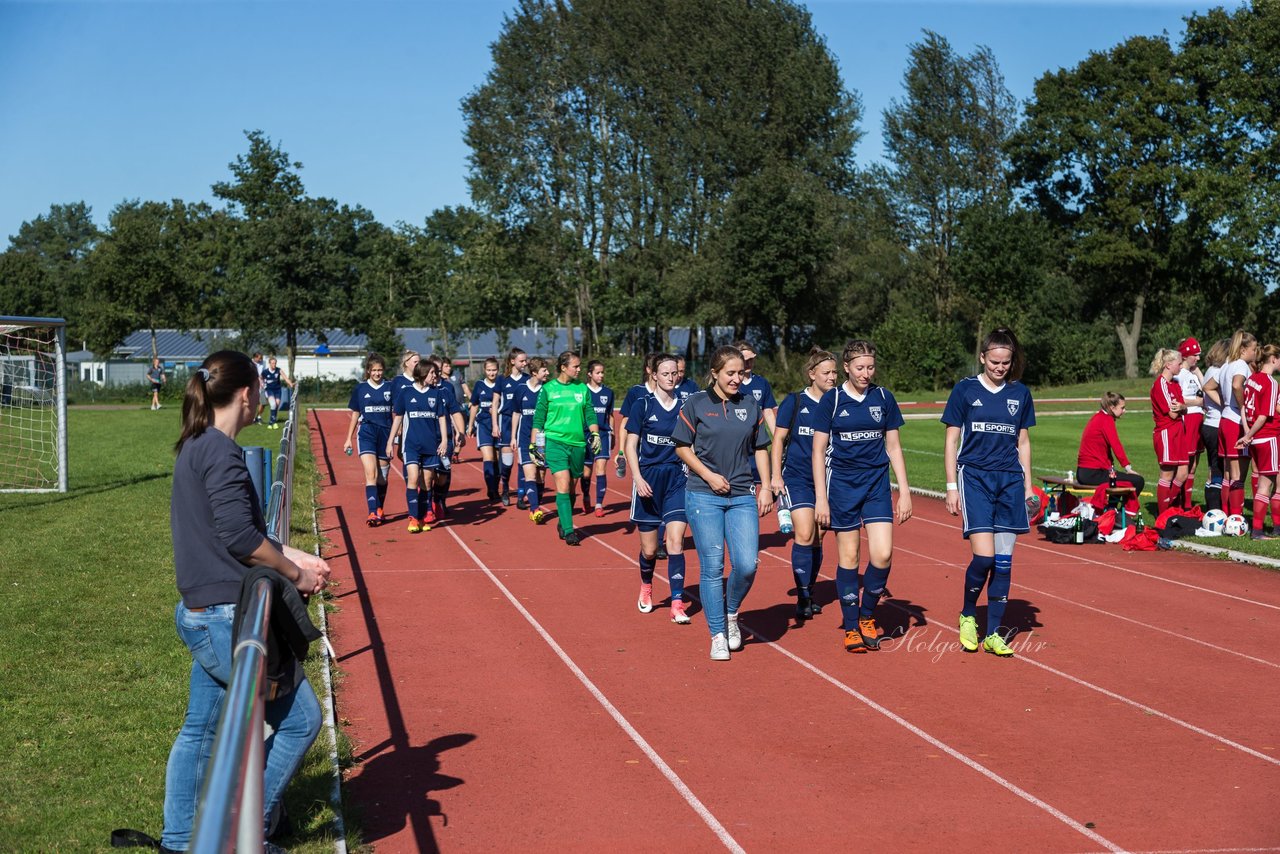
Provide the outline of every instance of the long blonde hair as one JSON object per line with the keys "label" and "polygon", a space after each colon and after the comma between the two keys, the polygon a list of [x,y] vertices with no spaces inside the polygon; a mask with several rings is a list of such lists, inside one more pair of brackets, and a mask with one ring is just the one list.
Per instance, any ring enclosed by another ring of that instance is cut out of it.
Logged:
{"label": "long blonde hair", "polygon": [[1167,348],[1160,348],[1156,352],[1149,369],[1149,373],[1153,376],[1157,376],[1163,371],[1165,363],[1173,359],[1181,360],[1181,355],[1175,350]]}
{"label": "long blonde hair", "polygon": [[1230,343],[1228,349],[1228,362],[1240,359],[1242,351],[1246,348],[1258,342],[1252,334],[1242,330],[1237,330],[1230,339]]}

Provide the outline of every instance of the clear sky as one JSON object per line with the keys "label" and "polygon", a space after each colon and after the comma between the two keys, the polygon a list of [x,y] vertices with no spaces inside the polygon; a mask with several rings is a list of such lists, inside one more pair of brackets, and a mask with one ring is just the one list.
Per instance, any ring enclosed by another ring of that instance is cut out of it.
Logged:
{"label": "clear sky", "polygon": [[[227,164],[248,148],[243,131],[259,128],[305,166],[301,174],[308,192],[367,207],[380,221],[421,223],[434,208],[469,203],[459,101],[482,82],[491,64],[489,49],[515,0],[366,0],[355,2],[182,2],[178,0],[72,2],[0,2],[0,239],[55,204],[86,200],[100,225],[122,199],[211,201],[210,185],[229,176]],[[953,0],[946,2],[815,0],[806,4],[841,67],[847,87],[861,95],[864,109],[859,164],[882,158],[881,113],[901,92],[907,52],[925,28],[937,31],[964,55],[983,43],[992,49],[1016,98],[1027,99],[1037,78],[1135,35],[1169,34],[1176,43],[1187,14],[1223,4],[1147,0],[1070,2]]]}

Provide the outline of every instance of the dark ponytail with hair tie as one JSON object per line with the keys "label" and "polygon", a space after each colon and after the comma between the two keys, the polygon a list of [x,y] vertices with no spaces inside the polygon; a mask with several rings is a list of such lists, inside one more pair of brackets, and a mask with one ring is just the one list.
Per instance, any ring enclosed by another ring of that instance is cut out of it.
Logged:
{"label": "dark ponytail with hair tie", "polygon": [[175,451],[179,451],[186,442],[203,434],[213,422],[215,410],[230,404],[241,389],[254,388],[259,380],[256,366],[246,354],[224,349],[211,355],[192,374],[186,385],[182,410],[182,427],[179,439],[175,445]]}

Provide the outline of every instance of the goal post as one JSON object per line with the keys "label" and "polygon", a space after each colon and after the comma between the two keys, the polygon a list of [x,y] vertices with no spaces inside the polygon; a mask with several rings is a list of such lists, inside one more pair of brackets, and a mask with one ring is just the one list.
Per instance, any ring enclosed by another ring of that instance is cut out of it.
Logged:
{"label": "goal post", "polygon": [[0,315],[0,492],[67,492],[66,355],[65,319],[59,318],[17,317]]}

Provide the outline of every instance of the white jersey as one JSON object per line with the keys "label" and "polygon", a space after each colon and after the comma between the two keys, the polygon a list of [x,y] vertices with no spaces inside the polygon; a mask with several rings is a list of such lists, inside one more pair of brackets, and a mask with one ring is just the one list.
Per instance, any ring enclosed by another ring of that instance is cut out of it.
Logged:
{"label": "white jersey", "polygon": [[[1204,394],[1204,416],[1203,425],[1212,429],[1218,429],[1222,414],[1222,407],[1214,401],[1210,395]],[[1204,381],[1207,385],[1209,380],[1217,380],[1221,372],[1221,366],[1215,366],[1204,369]]]}
{"label": "white jersey", "polygon": [[[1202,397],[1201,389],[1202,385],[1201,376],[1197,371],[1183,368],[1175,378],[1181,389],[1184,401],[1194,397]],[[1204,410],[1202,406],[1187,405],[1187,414],[1203,414]]]}
{"label": "white jersey", "polygon": [[1241,412],[1243,401],[1234,399],[1232,384],[1235,376],[1243,377],[1246,381],[1253,371],[1244,359],[1238,359],[1221,367],[1219,375],[1219,384],[1223,401],[1222,416],[1228,420],[1238,424],[1242,419]]}

